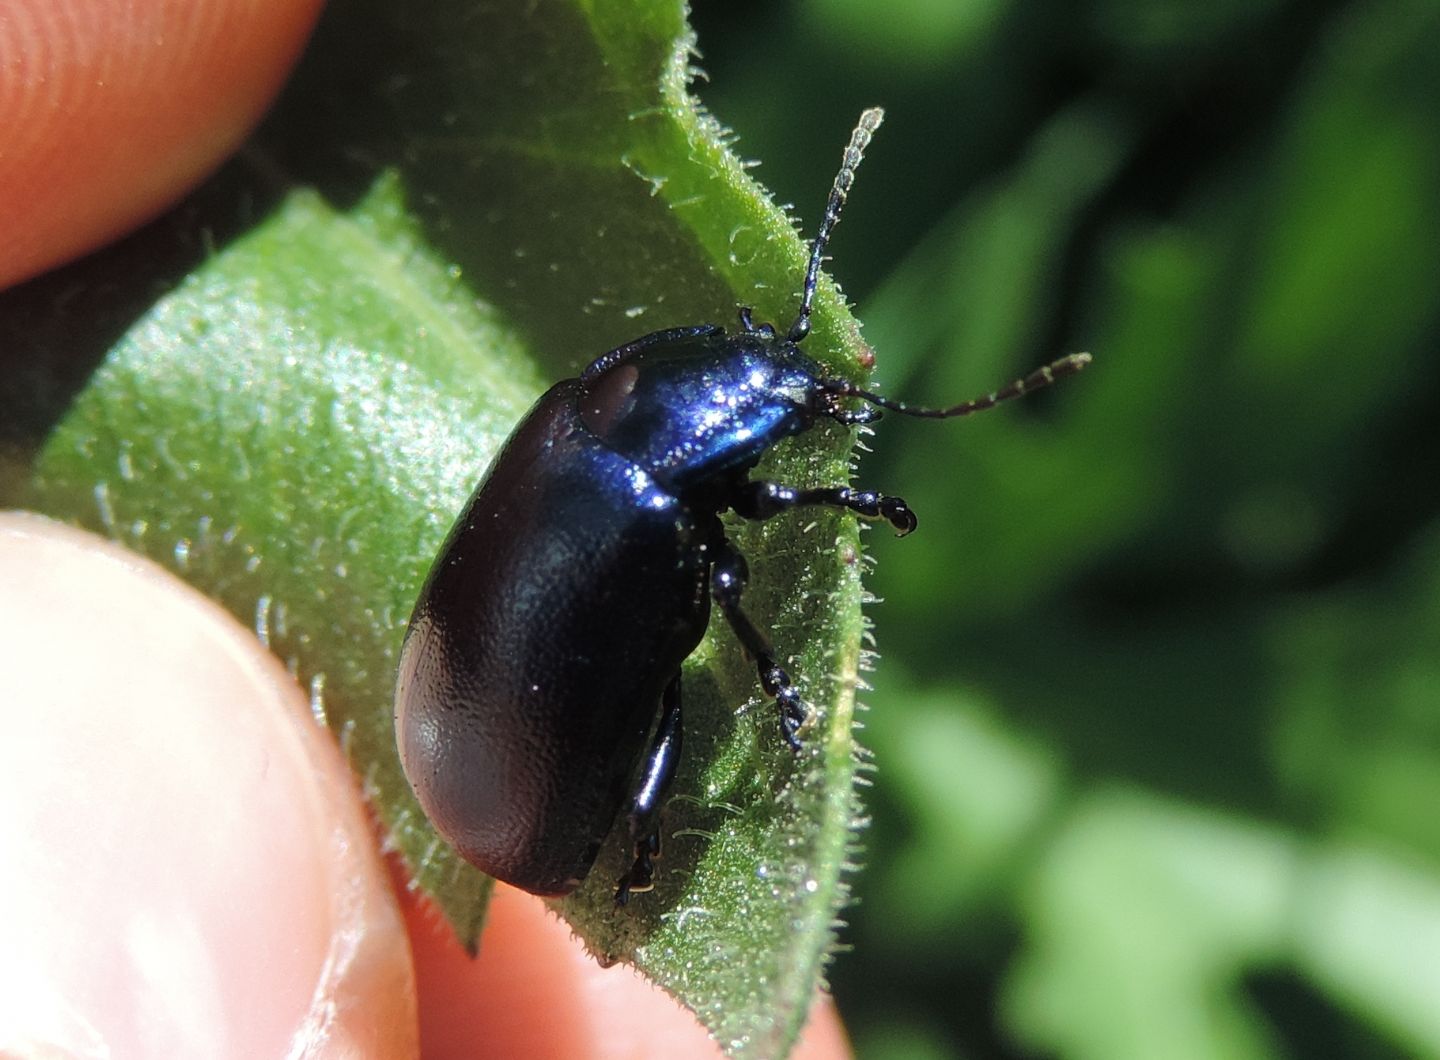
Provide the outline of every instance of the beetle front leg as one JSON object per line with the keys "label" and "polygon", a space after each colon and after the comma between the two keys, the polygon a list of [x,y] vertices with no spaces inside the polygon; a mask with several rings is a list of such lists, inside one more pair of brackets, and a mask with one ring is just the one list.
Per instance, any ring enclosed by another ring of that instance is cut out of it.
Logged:
{"label": "beetle front leg", "polygon": [[762,689],[775,700],[779,710],[782,734],[793,750],[802,749],[797,733],[808,717],[807,708],[785,669],[777,664],[768,638],[751,621],[740,606],[740,600],[748,580],[748,567],[743,557],[728,542],[721,540],[711,574],[712,596],[730,624],[748,657],[756,664]]}
{"label": "beetle front leg", "polygon": [[635,860],[629,872],[618,880],[614,900],[617,907],[626,905],[631,894],[653,889],[654,861],[660,854],[661,845],[658,824],[661,807],[673,780],[680,757],[682,740],[681,705],[681,675],[677,672],[667,685],[662,696],[662,713],[655,736],[645,757],[642,772],[626,813],[628,829],[634,843]]}
{"label": "beetle front leg", "polygon": [[860,490],[847,487],[825,487],[810,489],[801,489],[766,480],[748,481],[738,483],[730,498],[731,507],[744,519],[763,520],[800,506],[817,505],[847,510],[866,520],[887,520],[901,537],[913,532],[917,525],[917,518],[904,499],[870,490]]}

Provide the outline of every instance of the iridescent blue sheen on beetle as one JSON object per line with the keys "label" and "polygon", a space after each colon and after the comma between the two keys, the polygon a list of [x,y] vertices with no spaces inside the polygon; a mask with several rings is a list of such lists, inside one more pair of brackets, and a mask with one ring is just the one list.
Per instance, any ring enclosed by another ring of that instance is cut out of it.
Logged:
{"label": "iridescent blue sheen on beetle", "polygon": [[901,536],[915,529],[915,517],[901,498],[843,486],[800,489],[748,477],[767,449],[826,418],[849,426],[877,419],[880,407],[933,418],[966,415],[1049,383],[1084,366],[1086,355],[1066,357],[995,393],[945,409],[921,409],[890,401],[826,373],[798,348],[808,332],[820,261],[866,145],[882,117],[878,109],[865,112],[847,148],[810,255],[797,321],[783,335],[742,308],[737,332],[706,324],[655,332],[609,352],[541,397],[504,446],[446,539],[416,603],[402,650],[395,706],[397,740],[406,775],[437,831],[483,872],[539,895],[567,895],[585,878],[618,814],[624,812],[635,861],[616,886],[617,905],[652,886],[661,811],[682,749],[681,665],[705,633],[713,600],[757,669],[760,687],[777,702],[782,737],[796,750],[808,710],[767,639],[739,606],[748,576],[744,559],[729,543],[719,517],[726,510],[760,521],[801,506],[822,505],[889,522]]}

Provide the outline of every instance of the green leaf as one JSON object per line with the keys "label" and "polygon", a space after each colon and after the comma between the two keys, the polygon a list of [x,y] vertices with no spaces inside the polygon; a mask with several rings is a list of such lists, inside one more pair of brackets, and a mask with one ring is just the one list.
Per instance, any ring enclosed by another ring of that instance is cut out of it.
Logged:
{"label": "green leaf", "polygon": [[[214,230],[243,232],[153,302],[154,270],[120,271],[125,247],[0,304],[6,356],[39,362],[74,344],[100,345],[107,330],[82,319],[27,345],[27,317],[55,320],[62,298],[111,284],[140,306],[47,438],[35,467],[34,504],[103,531],[167,564],[250,623],[312,691],[317,712],[336,730],[406,861],[466,943],[477,938],[489,886],[429,829],[400,774],[390,725],[394,665],[409,607],[448,524],[502,440],[547,379],[647,330],[710,320],[729,323],[738,302],[785,323],[793,315],[806,248],[727,147],[724,131],[687,96],[691,43],[680,3],[552,2],[518,12],[456,3],[403,12],[359,3],[332,9],[288,95],[243,162],[142,241],[204,249]],[[753,570],[746,608],[774,637],[816,715],[804,752],[795,757],[778,737],[777,720],[728,629],[714,628],[686,667],[687,751],[664,822],[666,853],[658,889],[617,914],[609,892],[628,855],[618,832],[584,887],[557,908],[598,956],[631,962],[691,1008],[733,1054],[783,1055],[799,1032],[831,945],[856,813],[851,732],[861,633],[858,539],[853,519],[807,513],[733,531]],[[802,486],[846,479],[851,433],[825,427],[777,448],[761,472]],[[826,282],[808,352],[852,374],[862,351],[855,322]],[[284,203],[253,227],[244,220],[255,198]],[[816,172],[817,208],[832,166]]]}

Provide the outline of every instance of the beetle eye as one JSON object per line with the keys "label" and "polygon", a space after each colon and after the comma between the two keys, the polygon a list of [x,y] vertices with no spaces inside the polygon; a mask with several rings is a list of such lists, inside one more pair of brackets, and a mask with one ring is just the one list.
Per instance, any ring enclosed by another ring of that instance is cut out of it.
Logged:
{"label": "beetle eye", "polygon": [[639,368],[632,364],[620,364],[603,373],[586,388],[586,392],[579,404],[580,416],[586,428],[599,439],[607,437],[613,424],[626,412],[639,377]]}

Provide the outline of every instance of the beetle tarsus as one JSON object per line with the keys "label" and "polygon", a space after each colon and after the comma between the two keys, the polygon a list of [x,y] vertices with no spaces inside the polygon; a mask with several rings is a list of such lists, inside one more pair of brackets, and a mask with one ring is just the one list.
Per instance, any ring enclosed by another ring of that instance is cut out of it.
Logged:
{"label": "beetle tarsus", "polygon": [[660,856],[660,840],[658,832],[654,832],[637,841],[635,848],[635,861],[628,873],[618,880],[614,900],[616,907],[625,907],[631,894],[647,892],[653,889],[654,860]]}
{"label": "beetle tarsus", "polygon": [[809,718],[809,712],[798,691],[790,682],[788,674],[781,668],[772,664],[762,682],[768,689],[772,682],[775,686],[774,694],[779,711],[782,735],[792,750],[799,753],[803,746],[798,734]]}
{"label": "beetle tarsus", "polygon": [[662,695],[660,720],[647,753],[626,813],[628,829],[634,843],[635,861],[630,871],[617,882],[615,901],[617,906],[625,906],[630,894],[651,890],[654,870],[653,861],[660,853],[658,823],[661,809],[672,783],[681,754],[683,730],[681,716],[681,675],[677,672],[668,683]]}
{"label": "beetle tarsus", "polygon": [[881,497],[880,509],[882,517],[888,520],[895,529],[897,537],[903,537],[913,532],[918,526],[918,518],[903,499],[894,495]]}

